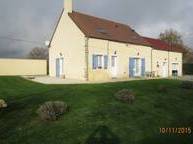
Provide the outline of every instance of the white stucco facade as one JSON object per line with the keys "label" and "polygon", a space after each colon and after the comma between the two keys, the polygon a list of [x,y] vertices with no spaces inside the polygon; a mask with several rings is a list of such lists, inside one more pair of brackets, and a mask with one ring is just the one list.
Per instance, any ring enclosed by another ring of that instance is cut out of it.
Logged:
{"label": "white stucco facade", "polygon": [[[93,39],[89,39],[89,44],[88,42],[89,48],[89,80],[94,81],[101,80],[105,80],[112,79],[113,76],[112,71],[111,65],[112,61],[111,60],[112,56],[116,56],[117,58],[117,71],[116,78],[129,78],[129,58],[137,58],[141,59],[144,58],[145,60],[145,67],[146,71],[150,72],[151,70],[151,52],[152,48],[150,47],[124,43],[114,42],[106,40]],[[92,56],[94,55],[108,55],[108,69],[93,69],[92,66]]]}
{"label": "white stucco facade", "polygon": [[[156,76],[163,77],[167,77],[172,76],[172,70],[174,70],[173,68],[173,64],[177,64],[178,76],[182,76],[182,58],[183,54],[178,52],[170,52],[161,50],[157,50],[153,49],[152,54],[152,71],[155,72]],[[166,76],[164,76],[164,71],[166,71]],[[166,64],[166,66],[163,65]]]}
{"label": "white stucco facade", "polygon": [[[131,58],[134,59],[133,63],[138,66],[133,68],[139,72],[139,76],[142,76],[142,68],[144,71],[144,73],[149,73],[154,72],[156,76],[163,77],[167,77],[171,76],[174,69],[178,71],[178,76],[182,76],[182,53],[164,51],[155,49],[149,46],[138,45],[134,44],[124,43],[119,42],[86,37],[84,33],[80,29],[68,15],[69,10],[65,10],[67,11],[63,11],[50,44],[49,53],[49,72],[51,77],[57,77],[82,80],[95,81],[111,80],[113,78],[119,78],[121,79],[130,77],[131,69],[130,70]],[[102,57],[100,63],[102,63],[100,68],[93,68],[93,57],[94,55]],[[104,68],[104,56],[108,56],[108,61],[107,68]],[[71,4],[67,5],[70,6]]]}
{"label": "white stucco facade", "polygon": [[85,67],[86,69],[85,62],[85,39],[84,35],[68,16],[67,12],[64,11],[59,22],[49,48],[49,68],[50,76],[55,77],[56,75],[56,59],[58,58],[62,58],[64,59],[63,68],[63,73],[62,75],[66,77],[64,78],[79,79],[84,80],[85,78]]}

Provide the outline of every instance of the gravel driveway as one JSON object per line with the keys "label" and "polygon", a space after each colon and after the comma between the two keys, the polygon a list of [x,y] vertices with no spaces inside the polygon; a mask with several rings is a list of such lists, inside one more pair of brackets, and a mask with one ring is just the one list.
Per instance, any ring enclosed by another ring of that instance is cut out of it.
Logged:
{"label": "gravel driveway", "polygon": [[185,75],[182,77],[180,77],[180,80],[189,81],[193,81],[193,75]]}

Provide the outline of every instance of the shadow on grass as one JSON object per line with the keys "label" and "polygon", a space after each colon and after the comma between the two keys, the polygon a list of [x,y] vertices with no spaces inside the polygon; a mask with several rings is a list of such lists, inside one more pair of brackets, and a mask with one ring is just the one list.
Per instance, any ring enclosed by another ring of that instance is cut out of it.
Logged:
{"label": "shadow on grass", "polygon": [[100,126],[87,138],[89,139],[87,139],[85,144],[120,144],[120,139],[112,132],[110,130],[107,126]]}

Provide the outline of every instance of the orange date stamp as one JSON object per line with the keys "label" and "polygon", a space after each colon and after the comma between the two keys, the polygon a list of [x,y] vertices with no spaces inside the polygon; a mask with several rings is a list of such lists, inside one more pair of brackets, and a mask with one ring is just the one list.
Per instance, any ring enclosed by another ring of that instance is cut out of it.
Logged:
{"label": "orange date stamp", "polygon": [[163,134],[180,134],[181,135],[188,134],[188,135],[192,133],[192,131],[190,127],[184,128],[186,127],[182,128],[171,128],[167,127],[169,128],[160,128],[160,133]]}

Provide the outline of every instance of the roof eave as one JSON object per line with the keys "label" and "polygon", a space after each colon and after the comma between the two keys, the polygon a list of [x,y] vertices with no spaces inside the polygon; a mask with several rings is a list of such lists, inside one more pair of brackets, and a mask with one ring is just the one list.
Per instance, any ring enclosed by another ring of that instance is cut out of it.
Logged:
{"label": "roof eave", "polygon": [[133,42],[126,41],[122,41],[109,39],[101,38],[87,35],[85,35],[86,37],[95,39],[104,40],[110,41],[113,42],[117,42],[127,44],[132,44],[142,46],[151,47],[151,46],[147,44],[148,45],[144,44],[141,44]]}

